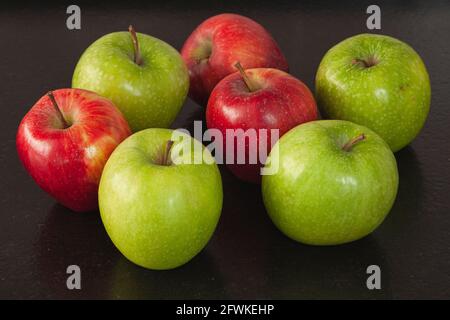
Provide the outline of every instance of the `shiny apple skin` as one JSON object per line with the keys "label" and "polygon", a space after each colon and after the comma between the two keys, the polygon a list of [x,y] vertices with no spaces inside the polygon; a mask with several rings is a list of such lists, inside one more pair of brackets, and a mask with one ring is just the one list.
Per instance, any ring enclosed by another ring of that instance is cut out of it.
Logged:
{"label": "shiny apple skin", "polygon": [[109,156],[119,143],[132,133],[124,117],[112,102],[92,92],[79,89],[60,89],[52,92],[65,119],[71,124],[69,128],[64,127],[56,109],[47,95],[40,98],[23,119],[19,126],[16,138],[16,145],[19,157],[25,168],[38,185],[60,203],[74,211],[79,212],[93,211],[98,208],[98,186],[103,168]]}
{"label": "shiny apple skin", "polygon": [[[414,49],[404,42],[386,35],[372,34],[360,34],[343,40],[328,51],[320,63],[316,76],[316,87],[315,91],[319,107],[324,117],[331,119],[347,120],[367,127],[373,130],[387,142],[393,152],[397,152],[412,142],[420,132],[424,126],[430,110],[431,94],[430,80],[426,66],[419,55]],[[375,59],[375,65],[365,66],[360,63],[355,63],[356,59],[364,60]]]}
{"label": "shiny apple skin", "polygon": [[182,56],[189,70],[190,82],[189,96],[200,105],[205,106],[212,91],[216,84],[226,76],[236,71],[234,65],[238,60],[244,68],[256,68],[263,67],[279,69],[288,72],[288,66],[287,61],[278,45],[266,29],[252,19],[236,14],[220,14],[207,19],[196,28],[186,41],[181,51]]}
{"label": "shiny apple skin", "polygon": [[[319,114],[314,97],[306,85],[296,78],[282,71],[269,68],[257,68],[244,70],[248,77],[261,88],[251,93],[239,73],[233,73],[221,81],[212,92],[207,106],[206,117],[208,128],[215,128],[220,130],[223,136],[224,154],[226,160],[226,129],[257,129],[257,144],[259,146],[259,129],[268,129],[267,138],[268,154],[271,145],[277,141],[271,136],[270,129],[279,129],[279,137],[294,127],[302,123],[317,120]],[[249,144],[246,140],[245,149],[246,164],[237,164],[236,152],[234,156],[234,164],[227,165],[234,175],[247,182],[260,183],[261,179],[260,169],[265,160],[260,158],[258,146],[258,164],[249,164]],[[235,151],[237,146],[236,138],[234,149]]]}

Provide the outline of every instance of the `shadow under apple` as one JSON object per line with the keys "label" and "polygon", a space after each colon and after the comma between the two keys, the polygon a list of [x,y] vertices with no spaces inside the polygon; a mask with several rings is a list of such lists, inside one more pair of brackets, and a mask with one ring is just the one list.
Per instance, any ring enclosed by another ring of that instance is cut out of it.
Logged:
{"label": "shadow under apple", "polygon": [[[265,274],[266,288],[271,293],[269,298],[278,299],[388,299],[392,297],[392,292],[390,284],[389,265],[384,257],[383,250],[372,235],[362,239],[345,245],[321,247],[310,246],[297,243],[281,235],[277,236],[273,235],[271,244],[264,252],[265,260],[262,269]],[[379,266],[381,271],[381,290],[369,290],[366,283],[369,276],[366,269],[373,264]]]}
{"label": "shadow under apple", "polygon": [[386,232],[391,234],[401,232],[405,227],[407,225],[416,219],[422,210],[423,202],[423,180],[421,167],[414,150],[412,147],[409,146],[395,153],[399,174],[399,185],[397,197],[389,215],[383,223],[381,232]]}
{"label": "shadow under apple", "polygon": [[[140,299],[164,299],[225,298],[220,277],[207,248],[185,265],[173,270],[163,271],[148,270],[135,265],[124,257],[115,247],[107,235],[98,212],[82,214],[73,212],[56,203],[50,210],[35,246],[37,253],[38,271],[47,288],[44,295],[48,298],[67,299],[101,299],[105,298]],[[80,266],[81,272],[81,290],[67,290],[66,281],[69,276],[66,272],[67,267],[72,264]]]}
{"label": "shadow under apple", "polygon": [[194,135],[194,125],[195,121],[202,121],[202,135],[207,128],[206,125],[206,107],[203,107],[197,104],[188,98],[187,98],[180,112],[174,122],[171,126],[172,129],[185,129],[189,131],[192,137]]}
{"label": "shadow under apple", "polygon": [[[221,220],[215,239],[211,244],[212,250],[224,280],[225,289],[229,296],[238,299],[354,299],[390,298],[391,294],[388,263],[375,237],[371,236],[349,244],[339,246],[319,247],[303,245],[288,238],[276,229],[265,211],[259,185],[235,183],[231,177],[226,178],[224,194],[225,202]],[[369,276],[366,272],[369,265],[377,265],[381,268],[382,278],[382,290],[369,290],[366,285],[366,281]]]}
{"label": "shadow under apple", "polygon": [[117,260],[111,272],[111,276],[108,282],[108,289],[105,293],[108,299],[227,299],[228,297],[224,291],[221,277],[213,257],[210,254],[208,248],[206,248],[185,265],[171,270],[148,270],[140,267],[130,262],[123,256]]}

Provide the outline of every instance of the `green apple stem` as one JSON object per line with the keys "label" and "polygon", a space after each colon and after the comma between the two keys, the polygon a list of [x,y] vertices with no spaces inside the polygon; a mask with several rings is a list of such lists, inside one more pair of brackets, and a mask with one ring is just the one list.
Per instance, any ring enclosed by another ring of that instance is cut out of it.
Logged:
{"label": "green apple stem", "polygon": [[354,145],[359,142],[365,139],[365,135],[362,133],[347,142],[342,148],[344,151],[349,152]]}
{"label": "green apple stem", "polygon": [[250,92],[253,92],[258,90],[258,88],[251,80],[246,73],[240,62],[238,61],[235,65],[236,69],[237,68],[241,75],[247,87]]}
{"label": "green apple stem", "polygon": [[133,26],[131,24],[128,29],[130,33],[134,47],[134,53],[135,53],[134,57],[134,61],[137,65],[141,65],[142,61],[141,55],[140,52],[139,44],[135,30]]}
{"label": "green apple stem", "polygon": [[171,159],[170,155],[171,149],[174,143],[174,141],[170,140],[168,140],[165,147],[165,151],[163,157],[162,162],[161,164],[165,166],[170,166],[171,164]]}
{"label": "green apple stem", "polygon": [[357,64],[361,65],[365,68],[369,68],[374,66],[378,64],[380,62],[373,56],[371,56],[366,59],[362,59],[358,58],[353,59],[352,63],[353,65]]}
{"label": "green apple stem", "polygon": [[66,119],[65,119],[63,114],[57,103],[53,93],[52,91],[49,91],[47,94],[51,101],[53,106],[57,112],[61,121],[63,125],[64,129],[70,127],[70,125]]}

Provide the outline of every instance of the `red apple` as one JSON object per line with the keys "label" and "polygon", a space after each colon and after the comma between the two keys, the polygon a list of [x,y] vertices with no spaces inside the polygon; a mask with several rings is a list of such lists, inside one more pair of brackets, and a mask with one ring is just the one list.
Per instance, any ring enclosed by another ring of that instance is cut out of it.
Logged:
{"label": "red apple", "polygon": [[277,44],[268,32],[258,23],[246,17],[234,14],[220,14],[206,20],[198,26],[188,38],[181,51],[182,56],[189,70],[190,80],[190,87],[189,96],[199,104],[206,105],[210,94],[218,82],[228,75],[236,71],[234,65],[238,60],[246,68],[268,67],[288,71],[288,64]]}
{"label": "red apple", "polygon": [[[244,70],[238,62],[235,66],[241,71],[232,74],[223,79],[213,90],[209,99],[206,112],[206,119],[208,128],[216,128],[222,132],[224,151],[226,150],[226,129],[241,129],[245,131],[249,129],[255,129],[257,133],[253,138],[249,134],[245,144],[245,164],[237,164],[237,137],[234,138],[234,164],[227,164],[230,170],[239,178],[245,181],[259,183],[261,179],[260,170],[265,161],[265,156],[259,157],[259,139],[263,139],[260,134],[260,129],[267,129],[267,155],[277,136],[272,137],[270,129],[279,129],[278,133],[280,137],[292,128],[302,123],[318,119],[319,114],[313,95],[306,85],[294,77],[282,71],[269,68],[257,68]],[[257,164],[250,164],[250,147],[252,138],[257,147]]]}
{"label": "red apple", "polygon": [[63,205],[75,211],[80,212],[95,210],[98,205],[97,196],[99,180],[104,166],[111,153],[121,141],[132,133],[124,117],[112,102],[92,92],[79,89],[61,89],[49,93],[41,98],[37,102],[25,116],[19,126],[16,141],[18,155],[26,169],[38,185]]}

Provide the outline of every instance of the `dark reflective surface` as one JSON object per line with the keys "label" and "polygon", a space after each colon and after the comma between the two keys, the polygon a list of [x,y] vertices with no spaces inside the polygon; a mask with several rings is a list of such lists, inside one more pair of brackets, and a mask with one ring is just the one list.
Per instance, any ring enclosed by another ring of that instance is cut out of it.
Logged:
{"label": "dark reflective surface", "polygon": [[[0,10],[0,35],[3,42],[0,63],[0,81],[3,90],[0,96],[1,127],[0,132],[0,298],[314,298],[450,298],[450,170],[449,81],[450,67],[448,34],[450,30],[450,6],[448,2],[404,1],[381,2],[383,33],[397,37],[411,44],[423,58],[430,73],[432,84],[432,102],[430,116],[423,131],[413,144],[396,154],[400,175],[399,193],[392,211],[380,228],[367,238],[344,246],[323,248],[300,245],[283,236],[272,224],[264,210],[259,187],[238,181],[223,167],[224,207],[218,229],[206,249],[187,265],[172,271],[149,271],[133,265],[120,255],[108,238],[97,213],[75,214],[57,204],[36,186],[19,163],[15,149],[15,134],[19,121],[36,100],[51,88],[69,87],[73,69],[84,48],[101,35],[118,30],[124,30],[132,22],[138,30],[163,39],[179,49],[184,40],[196,25],[204,19],[219,12],[235,12],[247,15],[262,23],[275,37],[290,63],[291,72],[312,88],[316,68],[326,50],[338,41],[357,33],[365,32],[365,9],[369,3],[343,2],[338,5],[288,2],[200,2],[190,3],[166,1],[160,3],[148,1],[128,7],[124,4],[82,5],[82,31],[68,31],[65,26],[65,6],[5,7]],[[173,126],[193,129],[193,120],[204,120],[203,109],[189,100]],[[80,265],[82,272],[82,291],[66,290],[66,267],[71,264]],[[366,287],[366,267],[372,264],[380,265],[382,273],[382,291],[369,291]]]}

